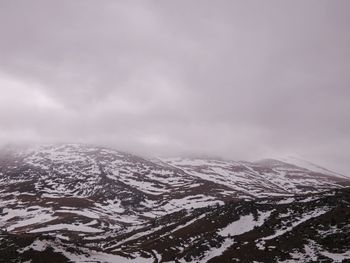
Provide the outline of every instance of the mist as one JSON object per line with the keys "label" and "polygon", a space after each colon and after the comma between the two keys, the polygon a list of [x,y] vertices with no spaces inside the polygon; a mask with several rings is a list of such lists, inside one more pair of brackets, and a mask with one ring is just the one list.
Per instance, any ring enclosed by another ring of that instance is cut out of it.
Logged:
{"label": "mist", "polygon": [[39,0],[27,1],[0,1],[0,144],[43,143],[58,143],[67,142],[96,144],[149,155],[172,155],[195,154],[215,155],[231,159],[255,159],[288,155],[299,156],[345,174],[349,175],[350,135],[350,30],[349,1],[220,1],[116,1],[70,0],[56,1]]}

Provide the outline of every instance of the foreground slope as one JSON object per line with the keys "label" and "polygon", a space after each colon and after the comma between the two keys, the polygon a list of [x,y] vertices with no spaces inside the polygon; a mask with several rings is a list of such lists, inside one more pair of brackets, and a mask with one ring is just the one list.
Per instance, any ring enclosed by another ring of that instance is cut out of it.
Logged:
{"label": "foreground slope", "polygon": [[310,195],[280,198],[267,198],[251,201],[243,201],[231,202],[221,206],[214,206],[178,212],[162,217],[141,226],[136,226],[123,232],[117,233],[111,231],[88,238],[78,235],[72,235],[69,229],[36,233],[18,234],[20,233],[3,232],[0,239],[0,258],[5,262],[23,262],[30,259],[34,262],[49,262],[42,259],[50,259],[50,262],[208,262],[212,263],[217,262],[350,262],[350,188]]}

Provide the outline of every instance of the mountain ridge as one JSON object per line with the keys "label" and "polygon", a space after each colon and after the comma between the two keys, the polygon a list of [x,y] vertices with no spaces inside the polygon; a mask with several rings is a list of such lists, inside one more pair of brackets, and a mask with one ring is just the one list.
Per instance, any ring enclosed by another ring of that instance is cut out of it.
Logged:
{"label": "mountain ridge", "polygon": [[[317,205],[312,196],[326,197],[325,191],[337,191],[345,188],[342,198],[347,198],[346,186],[350,186],[350,180],[336,176],[313,171],[277,160],[266,160],[262,162],[229,161],[220,159],[174,158],[146,159],[135,155],[106,148],[76,144],[62,144],[41,146],[20,150],[10,150],[2,152],[0,159],[0,227],[4,232],[0,243],[8,244],[13,237],[21,240],[27,236],[30,241],[19,244],[17,256],[26,255],[29,250],[33,257],[51,247],[63,263],[67,258],[76,258],[77,262],[88,262],[87,258],[82,261],[83,255],[88,254],[92,259],[98,250],[98,262],[129,262],[129,259],[137,258],[138,262],[166,262],[156,259],[159,252],[165,259],[167,254],[173,255],[171,260],[184,260],[178,252],[173,254],[166,250],[148,244],[146,250],[141,249],[140,244],[134,244],[124,249],[122,244],[128,244],[132,240],[138,240],[149,233],[160,233],[155,239],[159,240],[168,235],[167,228],[182,232],[190,226],[194,227],[209,213],[214,213],[231,203],[235,207],[241,203],[247,209],[262,202],[272,202],[276,205],[290,204],[297,207],[298,199],[311,200],[315,209]],[[221,247],[219,256],[233,245],[225,233],[222,237],[219,226],[227,222],[234,223],[239,213],[229,215],[219,216],[214,220],[217,225],[213,234],[218,240],[211,245]],[[241,213],[249,224],[248,228],[259,223],[264,224],[257,216],[267,211],[259,209],[253,217]],[[308,207],[309,200],[301,203],[304,210],[313,213],[313,208]],[[202,261],[201,249],[192,248],[192,253],[197,253]],[[71,253],[68,246],[76,247],[77,251]],[[187,255],[189,262],[199,258]],[[198,235],[207,236],[205,228]],[[135,252],[132,247],[139,248]],[[115,252],[111,247],[118,248]]]}

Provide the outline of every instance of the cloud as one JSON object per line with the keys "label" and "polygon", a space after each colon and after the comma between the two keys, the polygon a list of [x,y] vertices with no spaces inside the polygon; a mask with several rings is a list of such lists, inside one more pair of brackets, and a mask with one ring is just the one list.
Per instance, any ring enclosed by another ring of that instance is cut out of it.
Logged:
{"label": "cloud", "polygon": [[62,109],[62,105],[61,105],[51,97],[44,93],[42,89],[30,83],[26,82],[22,82],[17,79],[13,79],[8,76],[2,75],[0,78],[0,93],[2,94],[0,98],[0,105],[5,109],[10,108],[17,109],[21,109],[25,108],[30,109],[35,109],[39,111],[44,110],[58,110]]}
{"label": "cloud", "polygon": [[0,2],[0,131],[2,143],[22,141],[57,142],[65,141],[95,143],[148,154],[172,154],[203,153],[238,159],[249,159],[288,154],[299,155],[349,174],[348,157],[350,153],[350,124],[348,120],[350,92],[349,88],[350,44],[348,1],[227,1],[202,1],[200,5],[194,1],[147,1],[143,2],[106,0],[56,1],[36,0],[29,2],[16,0]]}

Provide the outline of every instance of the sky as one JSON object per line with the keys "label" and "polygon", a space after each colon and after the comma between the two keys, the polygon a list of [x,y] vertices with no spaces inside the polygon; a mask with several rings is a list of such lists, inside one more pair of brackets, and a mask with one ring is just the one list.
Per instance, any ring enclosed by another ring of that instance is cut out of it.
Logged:
{"label": "sky", "polygon": [[96,144],[149,155],[181,155],[190,154],[213,155],[236,160],[249,160],[279,156],[299,156],[350,176],[350,15],[350,1],[335,0],[290,0],[286,1],[272,0],[214,0],[207,1],[185,0],[168,1],[138,0],[31,0],[0,0],[0,144],[19,143],[45,143],[68,142]]}

